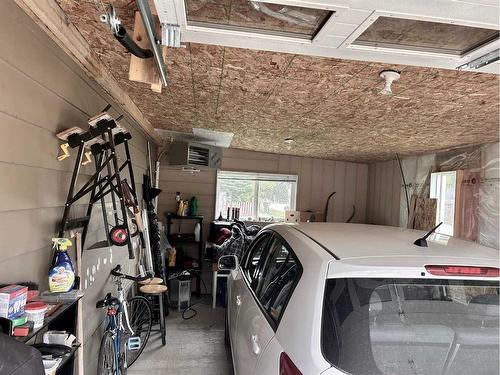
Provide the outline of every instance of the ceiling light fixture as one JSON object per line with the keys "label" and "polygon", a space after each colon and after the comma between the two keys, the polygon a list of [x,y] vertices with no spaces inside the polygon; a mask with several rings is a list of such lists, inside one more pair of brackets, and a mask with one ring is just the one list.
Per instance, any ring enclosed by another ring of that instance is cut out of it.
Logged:
{"label": "ceiling light fixture", "polygon": [[295,139],[290,137],[288,137],[284,139],[284,144],[285,142],[286,148],[287,150],[291,150],[294,143],[295,143]]}
{"label": "ceiling light fixture", "polygon": [[383,89],[380,92],[381,94],[386,95],[391,95],[392,93],[391,86],[393,82],[399,80],[400,76],[400,72],[393,70],[383,70],[379,75],[381,79],[385,80],[385,84]]}

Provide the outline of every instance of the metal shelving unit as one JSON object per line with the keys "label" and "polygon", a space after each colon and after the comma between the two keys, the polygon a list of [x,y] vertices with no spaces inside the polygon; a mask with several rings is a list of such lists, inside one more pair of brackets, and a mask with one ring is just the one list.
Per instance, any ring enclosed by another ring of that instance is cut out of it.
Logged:
{"label": "metal shelving unit", "polygon": [[[167,236],[171,236],[175,238],[176,243],[188,245],[189,244],[197,244],[197,261],[199,265],[198,274],[193,276],[196,278],[196,294],[201,296],[201,282],[202,266],[204,246],[203,245],[203,216],[180,216],[168,213],[167,214],[167,227],[166,225]],[[179,224],[183,221],[197,221],[200,225],[200,241],[195,241],[194,234],[190,233],[174,233],[172,230],[172,226],[175,222]]]}

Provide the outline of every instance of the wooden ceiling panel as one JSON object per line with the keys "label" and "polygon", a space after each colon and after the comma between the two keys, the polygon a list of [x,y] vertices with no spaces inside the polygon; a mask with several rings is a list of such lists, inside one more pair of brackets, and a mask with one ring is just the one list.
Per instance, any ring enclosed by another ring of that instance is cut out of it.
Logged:
{"label": "wooden ceiling panel", "polygon": [[[128,81],[129,55],[98,19],[102,11],[101,2],[59,0],[61,6],[108,68],[154,127],[189,133],[193,127],[234,132],[232,147],[262,151],[356,161],[372,161],[392,158],[395,153],[410,154],[496,141],[499,135],[499,81],[496,75],[396,65],[390,65],[213,46],[190,43],[184,48],[171,48],[166,51],[169,86],[160,94],[151,91],[149,85]],[[112,1],[124,25],[132,32],[135,2],[129,0]],[[401,70],[401,79],[392,85],[393,96],[384,96],[379,93],[384,84],[378,74],[385,69]],[[292,136],[297,141],[290,147],[284,144],[284,138]]]}

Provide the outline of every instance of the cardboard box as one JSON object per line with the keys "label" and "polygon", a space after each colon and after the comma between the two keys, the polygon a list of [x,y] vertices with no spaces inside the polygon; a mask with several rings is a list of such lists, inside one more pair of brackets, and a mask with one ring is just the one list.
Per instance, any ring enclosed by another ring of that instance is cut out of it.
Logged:
{"label": "cardboard box", "polygon": [[25,307],[27,300],[28,288],[24,286],[18,285],[10,285],[0,289],[0,316],[9,319],[13,319],[18,317],[24,314]]}

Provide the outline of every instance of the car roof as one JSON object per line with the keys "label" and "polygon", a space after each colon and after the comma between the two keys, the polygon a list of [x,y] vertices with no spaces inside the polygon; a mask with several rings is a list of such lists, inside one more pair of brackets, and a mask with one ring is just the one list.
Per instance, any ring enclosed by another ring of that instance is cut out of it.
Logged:
{"label": "car roof", "polygon": [[433,234],[427,239],[429,247],[420,247],[413,244],[416,239],[423,236],[426,232],[397,227],[361,224],[331,223],[299,223],[292,225],[286,225],[287,230],[296,230],[302,233],[320,245],[335,258],[342,260],[384,258],[399,258],[406,257],[414,260],[420,258],[427,260],[432,257],[455,259],[471,259],[477,264],[489,264],[498,267],[499,257],[499,250],[489,248],[470,241],[463,240],[440,234]]}

